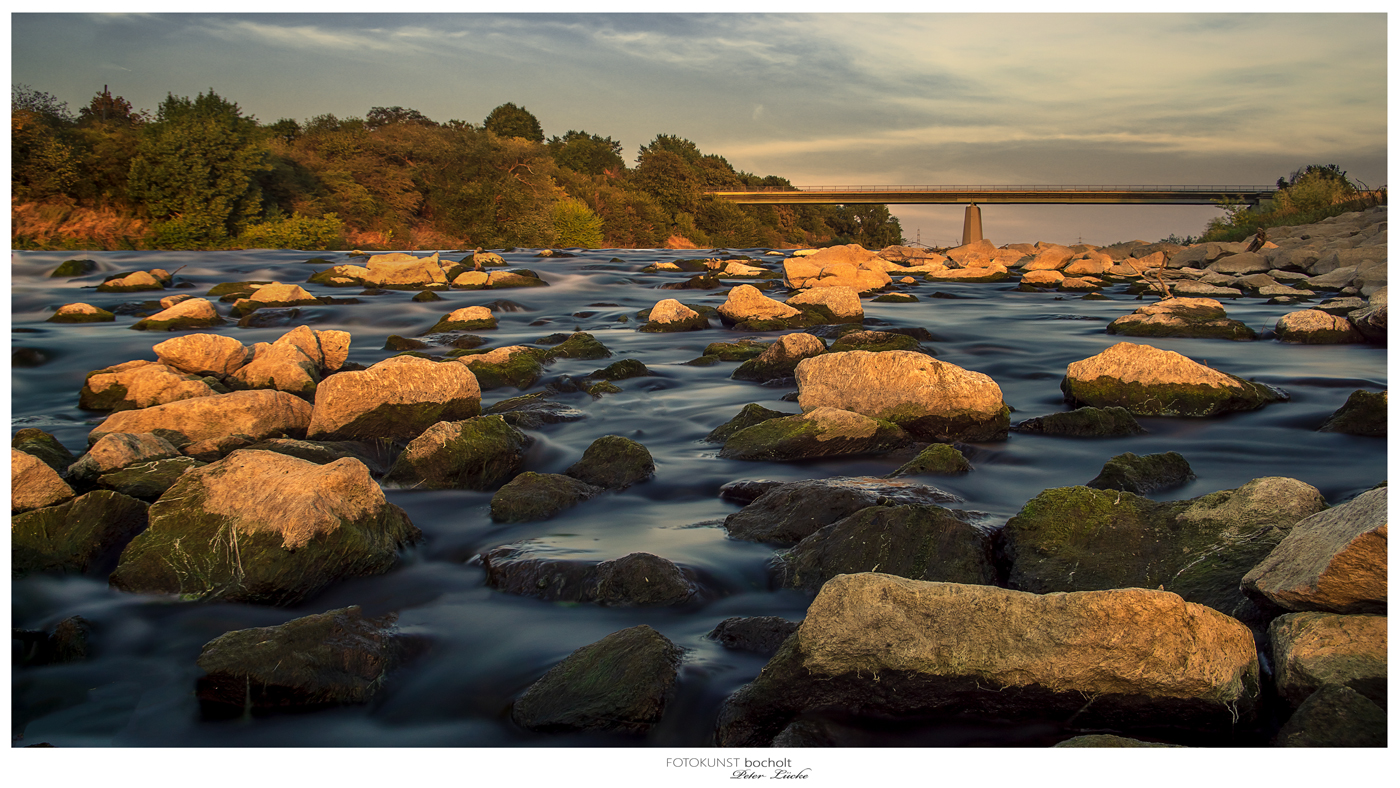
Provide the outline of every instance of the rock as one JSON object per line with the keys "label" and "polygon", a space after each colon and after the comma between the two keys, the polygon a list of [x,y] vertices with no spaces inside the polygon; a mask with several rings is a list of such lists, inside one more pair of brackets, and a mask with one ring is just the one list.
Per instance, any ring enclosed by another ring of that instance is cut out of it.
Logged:
{"label": "rock", "polygon": [[299,285],[272,282],[259,288],[248,298],[235,301],[232,312],[236,316],[242,317],[263,308],[291,307],[321,304],[320,300]]}
{"label": "rock", "polygon": [[736,416],[727,422],[709,433],[704,440],[711,443],[724,443],[733,435],[739,431],[771,419],[780,418],[795,415],[765,408],[754,403],[744,406]]}
{"label": "rock", "polygon": [[456,357],[456,361],[468,367],[475,377],[481,391],[492,390],[505,387],[512,387],[522,390],[527,389],[535,383],[543,373],[543,367],[540,361],[541,351],[521,344],[493,349],[487,352],[469,351]]}
{"label": "rock", "polygon": [[639,330],[646,332],[676,332],[709,329],[708,320],[705,316],[685,306],[675,299],[664,299],[656,304],[651,310],[648,322],[642,325]]}
{"label": "rock", "polygon": [[1058,271],[1066,266],[1076,253],[1071,249],[1067,247],[1052,244],[1040,250],[1031,261],[1021,268],[1024,272]]}
{"label": "rock", "polygon": [[88,373],[79,395],[79,407],[88,410],[122,411],[145,408],[196,398],[214,396],[220,393],[211,386],[207,379],[179,372],[159,363],[137,360]]}
{"label": "rock", "polygon": [[398,458],[384,481],[416,489],[469,489],[487,491],[496,489],[519,473],[523,466],[525,451],[533,441],[498,415],[492,415],[451,422],[438,422],[410,442]]}
{"label": "rock", "polygon": [[[904,293],[885,293],[873,299],[875,302],[890,303],[909,303],[918,302],[919,300],[916,295]],[[915,280],[906,276],[900,280],[900,284],[914,284]]]}
{"label": "rock", "polygon": [[750,285],[740,285],[730,290],[726,300],[717,310],[723,321],[741,330],[762,331],[798,327],[803,321],[798,319],[804,315],[800,310],[764,296],[761,291]]}
{"label": "rock", "polygon": [[810,458],[884,453],[908,444],[910,437],[894,423],[831,407],[818,407],[797,415],[767,420],[734,433],[724,444],[719,456],[724,458],[757,461],[787,461]]}
{"label": "rock", "polygon": [[1107,328],[1107,333],[1133,336],[1211,338],[1238,340],[1252,340],[1257,338],[1256,333],[1241,321],[1226,319],[1226,312],[1219,302],[1212,299],[1176,297],[1138,308],[1134,313],[1117,318]]}
{"label": "rock", "polygon": [[1215,286],[1201,282],[1187,281],[1179,281],[1171,284],[1170,288],[1173,295],[1178,298],[1191,297],[1200,297],[1213,299],[1224,298],[1236,298],[1243,295],[1243,291],[1235,288]]}
{"label": "rock", "polygon": [[943,444],[932,444],[918,454],[915,458],[889,474],[888,479],[911,475],[955,475],[969,472],[973,469],[963,454],[951,445]]}
{"label": "rock", "polygon": [[1373,295],[1369,307],[1349,313],[1348,316],[1353,325],[1368,341],[1378,343],[1385,343],[1387,339],[1387,306],[1384,298],[1385,288],[1381,288],[1378,294],[1382,296],[1377,304],[1377,297]]}
{"label": "rock", "polygon": [[836,575],[876,572],[919,580],[991,585],[997,581],[990,534],[969,524],[964,513],[928,505],[870,506],[820,529],[791,548],[775,555],[774,570],[782,586],[815,591]]}
{"label": "rock", "polygon": [[1338,344],[1363,343],[1367,339],[1345,318],[1332,315],[1317,309],[1307,309],[1289,313],[1279,318],[1274,327],[1279,341],[1289,343],[1312,344]]}
{"label": "rock", "polygon": [[517,476],[498,490],[491,500],[490,510],[492,519],[501,522],[524,522],[548,519],[559,512],[597,495],[601,490],[571,477],[559,474],[543,474],[527,471]]}
{"label": "rock", "polygon": [[403,649],[395,627],[398,613],[372,618],[365,617],[359,605],[293,619],[282,625],[230,631],[204,645],[196,663],[206,673],[197,680],[195,694],[202,703],[225,705],[242,712],[248,709],[314,708],[328,705],[366,703],[381,689],[386,675],[399,659]]}
{"label": "rock", "polygon": [[888,286],[891,281],[885,270],[889,263],[882,258],[857,244],[849,244],[822,249],[800,260],[790,259],[783,262],[785,280],[789,287],[798,289],[828,287],[848,287],[860,292],[867,292]]}
{"label": "rock", "polygon": [[1385,437],[1387,433],[1387,420],[1388,392],[1369,392],[1358,389],[1349,396],[1346,402],[1319,427],[1318,431],[1377,437]]}
{"label": "rock", "polygon": [[652,456],[642,444],[617,435],[607,435],[597,439],[586,449],[581,459],[565,471],[566,475],[593,486],[608,489],[622,489],[650,478],[655,472],[655,466]]}
{"label": "rock", "polygon": [[58,278],[62,277],[73,278],[87,275],[98,271],[98,264],[90,259],[71,259],[63,262],[52,271],[49,278]]}
{"label": "rock", "polygon": [[751,339],[742,339],[735,342],[721,342],[711,343],[706,346],[701,358],[712,358],[716,361],[736,361],[743,362],[761,355],[771,344]]}
{"label": "rock", "polygon": [[173,442],[172,434],[189,443],[238,434],[248,435],[255,440],[272,437],[303,435],[312,419],[312,408],[306,401],[285,392],[264,391],[243,391],[184,400],[138,410],[121,411],[111,415],[89,433],[88,440],[91,445],[108,433],[156,433]]}
{"label": "rock", "polygon": [[312,283],[335,287],[360,286],[368,286],[372,284],[369,269],[362,266],[350,265],[339,265],[313,274],[308,278],[307,283]]}
{"label": "rock", "polygon": [[149,433],[133,434],[112,432],[105,434],[92,445],[88,452],[68,469],[70,477],[82,484],[90,484],[101,475],[135,464],[182,456],[180,450],[160,436]]}
{"label": "rock", "polygon": [[389,467],[386,447],[381,443],[349,441],[310,441],[281,438],[257,441],[246,448],[275,452],[291,456],[321,465],[329,464],[339,459],[350,458],[365,464],[373,476],[383,475]]}
{"label": "rock", "polygon": [[341,369],[348,357],[351,336],[348,332],[335,330],[315,331],[305,326],[298,326],[275,341],[272,346],[293,346],[301,350],[316,365],[317,369],[324,373],[334,372]]}
{"label": "rock", "polygon": [[262,328],[283,327],[289,325],[300,318],[301,310],[297,308],[269,308],[258,310],[239,319],[237,325],[241,328]]}
{"label": "rock", "polygon": [[1013,432],[1075,437],[1109,437],[1135,435],[1145,431],[1127,410],[1121,407],[1112,406],[1107,408],[1083,407],[1071,411],[1050,414],[1025,420],[1010,428]]}
{"label": "rock", "polygon": [[853,351],[804,359],[796,369],[800,405],[804,412],[826,407],[845,409],[874,418],[891,420],[917,437],[933,440],[1004,440],[1009,424],[1009,410],[1003,401],[1000,388],[990,378],[916,352],[897,350],[884,352]]}
{"label": "rock", "polygon": [[1302,520],[1325,508],[1325,503],[1316,488],[1293,479],[1266,476],[1236,488],[1183,501],[1155,502],[1130,492],[1074,487],[1047,489],[1030,501],[999,532],[1001,556],[1009,567],[1006,587],[1036,593],[1124,588],[1161,588],[1261,628],[1267,621],[1240,589],[1240,580]]}
{"label": "rock", "polygon": [[1275,738],[1274,745],[1280,747],[1387,747],[1387,714],[1384,709],[1350,688],[1342,686],[1327,686],[1309,696],[1281,728]]}
{"label": "rock", "polygon": [[1096,477],[1085,484],[1088,488],[1125,491],[1143,495],[1160,490],[1181,486],[1196,477],[1185,458],[1176,451],[1140,456],[1130,453],[1120,454],[1110,459]]}
{"label": "rock", "polygon": [[115,315],[111,312],[83,303],[73,303],[60,306],[46,322],[65,323],[111,322],[115,320]]}
{"label": "rock", "polygon": [[798,363],[807,358],[822,354],[826,351],[826,344],[820,339],[808,333],[792,333],[784,335],[769,345],[756,357],[743,362],[731,375],[732,379],[762,382],[792,377]]}
{"label": "rock", "polygon": [[89,639],[92,624],[81,616],[74,615],[62,620],[55,627],[52,633],[26,630],[12,629],[12,640],[19,641],[24,644],[24,651],[15,655],[14,664],[28,666],[81,662],[87,659],[90,652]]}
{"label": "rock", "polygon": [[37,428],[23,428],[15,433],[12,439],[12,447],[38,458],[61,475],[66,472],[68,467],[78,459],[53,436]]}
{"label": "rock", "polygon": [[545,392],[511,398],[500,401],[483,411],[483,415],[501,415],[507,423],[521,429],[538,429],[544,425],[583,420],[587,416],[584,412],[563,403],[550,401],[544,398],[548,396]]}
{"label": "rock", "polygon": [[251,357],[250,349],[234,338],[217,334],[199,333],[179,336],[157,344],[152,348],[161,363],[169,368],[193,375],[223,377],[230,375],[244,365]]}
{"label": "rock", "polygon": [[516,269],[509,271],[493,271],[488,273],[486,287],[493,289],[548,286],[548,283],[531,270],[527,269]]}
{"label": "rock", "polygon": [[416,437],[438,421],[457,421],[477,415],[480,409],[480,387],[470,369],[461,364],[398,356],[377,363],[365,370],[343,372],[327,377],[317,388],[314,408],[311,412],[305,436],[314,440],[344,440]]}
{"label": "rock", "polygon": [[1273,620],[1268,631],[1275,671],[1275,683],[1280,697],[1291,706],[1297,707],[1316,691],[1326,686],[1346,686],[1384,707],[1387,701],[1387,617],[1378,615],[1342,615],[1314,612],[1289,613]]}
{"label": "rock", "polygon": [[777,616],[752,616],[748,617],[730,617],[721,622],[705,636],[717,641],[726,648],[754,652],[770,658],[774,655],[785,640],[797,630],[800,622],[792,622]]}
{"label": "rock", "polygon": [[[545,353],[547,361],[564,358],[591,360],[611,357],[612,353],[591,334],[584,332],[577,332],[566,336],[561,342],[554,343]],[[538,339],[535,344],[543,344]]]}
{"label": "rock", "polygon": [[469,331],[491,329],[497,328],[497,322],[490,309],[482,306],[474,306],[455,310],[442,318],[420,336],[449,331]]}
{"label": "rock", "polygon": [[1237,276],[1270,271],[1272,267],[1267,259],[1261,254],[1254,252],[1242,252],[1221,257],[1207,266],[1207,270],[1218,273]]}
{"label": "rock", "polygon": [[96,287],[98,292],[133,292],[138,291],[161,290],[165,289],[165,284],[149,272],[139,271],[128,274],[111,277]]}
{"label": "rock", "polygon": [[1288,397],[1277,390],[1206,367],[1176,353],[1145,345],[1121,342],[1092,357],[1069,364],[1061,388],[1068,402],[1102,407],[1121,406],[1134,415],[1203,417],[1236,410],[1252,410]]}
{"label": "rock", "polygon": [[166,331],[205,328],[224,324],[226,321],[218,315],[212,303],[203,298],[193,298],[182,302],[135,323],[132,328],[138,330]]}
{"label": "rock", "polygon": [[497,253],[485,251],[479,251],[462,261],[464,264],[470,261],[474,268],[479,269],[483,267],[505,267],[508,263]]}
{"label": "rock", "polygon": [[323,466],[278,453],[242,449],[217,462],[187,471],[149,510],[150,526],[128,545],[109,581],[114,588],[125,592],[179,594],[182,598],[290,606],[306,600],[337,580],[385,573],[397,563],[397,549],[421,540],[421,533],[399,507],[389,503],[362,463],[346,458]]}
{"label": "rock", "polygon": [[1056,270],[1030,270],[1021,277],[1021,283],[1042,287],[1058,287],[1066,278],[1062,273]]}
{"label": "rock", "polygon": [[859,330],[846,333],[839,337],[827,351],[832,353],[859,350],[871,352],[884,352],[896,350],[923,351],[922,347],[918,340],[906,334],[878,331],[869,331]]}
{"label": "rock", "polygon": [[1175,748],[1181,745],[1152,742],[1109,734],[1088,734],[1071,738],[1054,745],[1054,748]]}
{"label": "rock", "polygon": [[12,514],[51,506],[72,499],[76,493],[59,475],[55,470],[38,457],[12,447],[11,454],[11,504]]}
{"label": "rock", "polygon": [[559,602],[590,603],[619,607],[650,607],[682,604],[692,599],[698,591],[693,575],[670,561],[649,553],[637,552],[615,559],[594,563],[559,558],[547,547],[534,541],[495,548],[480,555],[488,586],[504,592]]}
{"label": "rock", "polygon": [[383,349],[399,352],[404,351],[425,349],[432,346],[427,343],[419,340],[406,338],[398,335],[389,335],[384,345]]}
{"label": "rock", "polygon": [[254,356],[248,363],[229,376],[230,385],[239,389],[273,389],[312,399],[321,378],[319,364],[300,347],[280,340],[271,344],[259,343],[254,349]]}
{"label": "rock", "polygon": [[715,739],[719,747],[765,746],[795,718],[809,710],[838,708],[888,721],[909,717],[1023,717],[1075,727],[1109,727],[1121,730],[1172,728],[1224,732],[1253,717],[1258,695],[1258,667],[1251,633],[1241,623],[1170,593],[1140,589],[1037,595],[987,586],[924,582],[874,573],[836,576],[821,589],[799,629],[755,680],[729,697],[720,710]]}
{"label": "rock", "polygon": [[1006,266],[999,263],[994,263],[990,265],[957,269],[952,268],[927,271],[925,275],[929,280],[938,281],[993,282],[1006,280],[1011,276]]}
{"label": "rock", "polygon": [[257,437],[242,433],[236,433],[230,435],[220,436],[189,443],[183,446],[181,450],[187,456],[205,463],[214,462],[223,458],[233,452],[241,449],[250,448],[260,441]]}
{"label": "rock", "polygon": [[174,484],[185,471],[206,464],[191,457],[175,457],[131,464],[121,469],[104,473],[96,479],[98,486],[141,500],[151,502],[157,499]]}
{"label": "rock", "polygon": [[613,363],[604,368],[595,371],[589,374],[586,378],[614,381],[655,375],[642,362],[636,359],[624,359]]}
{"label": "rock", "polygon": [[923,505],[954,502],[959,498],[934,487],[915,482],[864,477],[849,477],[772,484],[741,511],[728,516],[723,524],[730,538],[748,541],[792,544],[797,543],[823,528],[845,517],[872,506]]}
{"label": "rock", "polygon": [[1263,598],[1284,609],[1294,611],[1320,611],[1350,614],[1371,613],[1384,614],[1387,606],[1387,492],[1385,486],[1364,492],[1352,500],[1316,514],[1296,524],[1286,537],[1242,579],[1242,590],[1252,597]]}
{"label": "rock", "polygon": [[98,490],[55,506],[42,508],[12,516],[12,572],[16,577],[35,572],[68,572],[101,575],[112,566],[119,551],[135,536],[147,526],[147,504],[116,492]]}
{"label": "rock", "polygon": [[637,734],[647,733],[660,720],[674,689],[683,650],[648,626],[639,625],[612,634],[597,642],[576,650],[529,688],[513,705],[510,719],[526,729],[543,732],[604,731]]}
{"label": "rock", "polygon": [[865,317],[857,289],[844,286],[823,286],[801,292],[788,298],[785,303],[813,316],[821,323],[861,323]]}
{"label": "rock", "polygon": [[411,300],[415,302],[428,302],[441,301],[444,299],[435,292],[428,290],[423,290],[413,296]]}
{"label": "rock", "polygon": [[448,272],[436,253],[423,259],[401,253],[373,255],[366,262],[367,274],[364,278],[366,283],[381,288],[400,290],[416,290],[430,286],[447,287],[449,280]]}

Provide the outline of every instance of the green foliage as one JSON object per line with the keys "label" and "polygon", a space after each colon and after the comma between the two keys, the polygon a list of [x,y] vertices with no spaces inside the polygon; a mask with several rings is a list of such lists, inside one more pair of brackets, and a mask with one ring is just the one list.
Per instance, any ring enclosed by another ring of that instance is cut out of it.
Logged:
{"label": "green foliage", "polygon": [[103,124],[114,124],[128,126],[137,126],[147,121],[140,113],[134,112],[131,104],[120,96],[113,96],[105,85],[103,90],[95,95],[86,106],[79,110],[79,123],[84,125]]}
{"label": "green foliage", "polygon": [[603,241],[603,220],[599,217],[581,200],[570,198],[555,203],[551,209],[551,220],[555,235],[552,245],[562,247],[601,248]]}
{"label": "green foliage", "polygon": [[365,125],[367,129],[372,131],[387,126],[399,124],[409,124],[429,126],[438,125],[417,110],[396,106],[392,107],[372,107],[365,117]]}
{"label": "green foliage", "polygon": [[858,204],[838,206],[826,222],[838,234],[830,243],[834,245],[856,243],[869,248],[877,249],[902,243],[902,230],[897,219],[891,216],[887,207],[883,205]]}
{"label": "green foliage", "polygon": [[1278,178],[1279,187],[1272,199],[1255,206],[1220,204],[1227,216],[1211,220],[1198,241],[1239,241],[1255,234],[1258,230],[1279,226],[1291,226],[1314,223],[1349,211],[1363,210],[1379,203],[1382,199],[1374,193],[1361,193],[1337,165],[1309,165],[1294,172],[1287,178]]}
{"label": "green foliage", "polygon": [[276,221],[270,221],[248,226],[238,238],[238,244],[246,248],[321,250],[339,248],[344,245],[344,224],[334,213],[329,213],[318,219],[298,214]]}
{"label": "green foliage", "polygon": [[484,122],[485,129],[501,137],[507,138],[518,137],[532,142],[543,143],[545,139],[541,125],[535,116],[524,108],[508,102],[493,109]]}
{"label": "green foliage", "polygon": [[265,169],[266,149],[261,143],[256,120],[243,117],[238,106],[219,97],[212,90],[193,99],[171,95],[159,106],[156,120],[144,126],[138,153],[131,166],[128,188],[132,197],[141,202],[154,218],[177,224],[180,239],[215,247],[235,235],[261,212],[261,195],[253,176],[258,170]]}
{"label": "green foliage", "polygon": [[585,132],[571,130],[562,137],[554,137],[548,143],[555,161],[562,167],[590,175],[601,175],[607,172],[619,173],[627,168],[621,156],[621,144],[608,137],[603,137]]}

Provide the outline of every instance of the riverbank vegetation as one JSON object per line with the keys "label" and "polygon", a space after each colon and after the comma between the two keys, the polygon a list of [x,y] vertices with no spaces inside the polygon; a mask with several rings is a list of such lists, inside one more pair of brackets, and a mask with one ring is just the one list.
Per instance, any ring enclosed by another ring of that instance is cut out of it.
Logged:
{"label": "riverbank vegetation", "polygon": [[630,167],[618,141],[579,129],[547,138],[534,114],[509,102],[495,109],[479,124],[454,119],[439,123],[408,107],[372,107],[363,118],[328,115],[263,124],[212,90],[192,98],[169,95],[154,112],[139,111],[104,88],[74,115],[56,97],[26,86],[12,87],[12,247],[22,249],[444,248],[563,247],[793,247],[859,243],[876,248],[901,242],[901,228],[885,206],[739,206],[708,195],[707,190],[792,189],[787,179],[737,171],[721,155],[704,153],[692,141],[663,133],[642,148]]}
{"label": "riverbank vegetation", "polygon": [[1294,226],[1315,223],[1327,218],[1349,212],[1362,210],[1385,202],[1385,190],[1358,188],[1336,164],[1323,165],[1309,165],[1278,179],[1276,192],[1272,198],[1256,206],[1221,204],[1227,215],[1210,221],[1199,241],[1231,242],[1243,240],[1271,227]]}

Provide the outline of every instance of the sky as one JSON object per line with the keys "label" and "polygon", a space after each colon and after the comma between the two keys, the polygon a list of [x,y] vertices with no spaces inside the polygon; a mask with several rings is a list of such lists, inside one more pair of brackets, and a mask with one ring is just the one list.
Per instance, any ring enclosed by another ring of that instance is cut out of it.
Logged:
{"label": "sky", "polygon": [[[1335,164],[1373,187],[1387,184],[1387,17],[1383,14],[947,14],[935,13],[437,14],[175,14],[19,13],[11,15],[11,82],[55,94],[75,111],[106,85],[137,107],[153,110],[168,93],[189,97],[211,88],[263,122],[320,115],[363,116],[372,106],[409,106],[438,121],[458,119],[479,123],[502,102],[521,104],[537,116],[548,136],[578,129],[620,140],[630,165],[640,147],[661,133],[682,136],[745,172],[786,177],[796,185],[1036,184],[1041,185],[1266,185],[1308,163]],[[985,206],[981,207],[985,235],[996,243],[1047,241],[1096,243],[1195,234],[1222,211],[1211,206]],[[963,207],[891,206],[908,239],[943,246],[961,239]]]}

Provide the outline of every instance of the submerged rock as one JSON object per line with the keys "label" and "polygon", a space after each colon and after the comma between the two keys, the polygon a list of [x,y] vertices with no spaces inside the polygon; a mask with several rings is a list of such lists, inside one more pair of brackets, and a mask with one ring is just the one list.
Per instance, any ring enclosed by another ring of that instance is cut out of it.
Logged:
{"label": "submerged rock", "polygon": [[976,717],[1034,719],[1061,725],[1108,727],[1125,731],[1165,728],[1226,732],[1253,715],[1259,691],[1254,641],[1245,625],[1167,592],[1132,589],[1039,595],[986,586],[916,581],[872,572],[833,577],[819,592],[800,628],[755,680],[729,697],[720,710],[715,743],[722,747],[765,746],[793,720],[809,710],[839,708],[882,719]]}
{"label": "submerged rock", "polygon": [[932,444],[922,451],[914,458],[889,474],[889,478],[913,475],[955,475],[970,472],[972,467],[960,450],[948,444]]}
{"label": "submerged rock", "polygon": [[67,572],[102,575],[113,565],[118,554],[127,543],[147,526],[148,504],[117,492],[101,490],[92,492],[61,504],[38,509],[12,516],[12,572],[16,577],[35,572]]}
{"label": "submerged rock", "polygon": [[419,489],[453,489],[494,490],[519,473],[523,466],[525,452],[532,440],[497,414],[452,422],[438,422],[410,442],[399,457],[384,481]]}
{"label": "submerged rock", "polygon": [[906,334],[888,332],[859,330],[843,334],[831,345],[829,352],[834,353],[858,350],[872,352],[884,352],[896,350],[913,351],[923,351],[922,347],[918,340]]}
{"label": "submerged rock", "polygon": [[403,654],[402,643],[395,630],[396,613],[368,619],[358,605],[292,620],[282,625],[230,631],[204,645],[196,663],[206,673],[197,680],[195,695],[201,702],[229,706],[236,710],[302,708],[367,702],[381,689],[385,676]]}
{"label": "submerged rock", "polygon": [[1176,451],[1140,456],[1130,453],[1120,454],[1110,459],[1096,477],[1084,485],[1091,488],[1127,491],[1142,495],[1159,490],[1180,486],[1196,477],[1185,458]]}
{"label": "submerged rock", "polygon": [[796,631],[801,622],[792,622],[777,616],[751,616],[749,617],[731,617],[720,622],[706,637],[717,641],[726,648],[754,652],[769,657],[773,656],[779,649],[784,641]]}
{"label": "submerged rock", "polygon": [[521,429],[538,429],[547,424],[553,424],[583,420],[587,415],[583,411],[560,402],[551,401],[545,398],[549,395],[543,392],[515,397],[500,401],[483,411],[483,415],[501,415],[508,424]]}
{"label": "submerged rock", "polygon": [[576,650],[530,687],[513,705],[510,718],[521,727],[539,732],[604,731],[636,734],[647,733],[660,719],[673,693],[683,650],[647,625],[639,625],[611,634],[597,642]]}
{"label": "submerged rock", "polygon": [[756,403],[752,403],[744,406],[735,417],[711,431],[704,440],[713,443],[724,443],[737,432],[768,420],[796,415],[764,408]]}
{"label": "submerged rock", "polygon": [[546,343],[540,340],[536,340],[536,344],[553,344],[545,352],[546,360],[550,361],[560,358],[580,359],[591,360],[612,357],[612,352],[591,334],[584,332],[576,332],[555,343]]}
{"label": "submerged rock", "polygon": [[548,519],[564,509],[571,507],[600,493],[601,489],[565,475],[559,474],[542,474],[529,471],[520,474],[498,490],[491,500],[490,509],[492,519],[501,522],[524,522]]}
{"label": "submerged rock", "polygon": [[1356,390],[1348,398],[1346,402],[1319,427],[1318,431],[1377,437],[1385,437],[1387,433],[1388,392],[1369,392],[1362,390]]}
{"label": "submerged rock", "polygon": [[641,607],[668,606],[687,602],[697,594],[698,587],[693,574],[668,560],[649,553],[637,552],[619,558],[596,563],[558,558],[537,543],[528,542],[495,548],[481,555],[488,586],[509,593],[555,601],[595,603],[606,606]]}
{"label": "submerged rock", "polygon": [[581,459],[565,471],[565,475],[572,477],[592,486],[608,489],[622,489],[650,478],[655,472],[655,464],[651,454],[641,443],[616,435],[607,435],[597,439],[586,449]]}
{"label": "submerged rock", "polygon": [[310,597],[339,579],[385,573],[397,563],[397,550],[422,538],[401,508],[389,503],[362,463],[347,458],[323,466],[278,453],[244,449],[208,466],[187,471],[150,509],[150,527],[128,545],[110,579],[113,587],[126,592],[178,594],[186,598],[292,606]]}
{"label": "submerged rock", "polygon": [[801,414],[768,420],[736,432],[729,437],[720,452],[721,457],[740,460],[785,461],[822,457],[884,453],[907,445],[911,439],[905,432],[892,422],[830,407],[818,407]]}
{"label": "submerged rock", "polygon": [[1176,353],[1145,345],[1123,342],[1114,345],[1095,356],[1069,364],[1061,388],[1068,402],[1102,407],[1121,406],[1134,415],[1203,417],[1236,410],[1251,410],[1288,398],[1281,391],[1204,366]]}
{"label": "submerged rock", "polygon": [[1055,413],[1022,421],[1010,428],[1016,432],[1075,437],[1109,437],[1135,435],[1145,431],[1126,409],[1116,406],[1101,408],[1086,406],[1067,412]]}
{"label": "submerged rock", "polygon": [[925,505],[959,501],[956,496],[931,486],[909,481],[882,479],[875,477],[834,478],[770,484],[742,510],[727,517],[723,524],[730,538],[749,541],[791,544],[799,542],[821,529],[845,517],[872,506]]}

